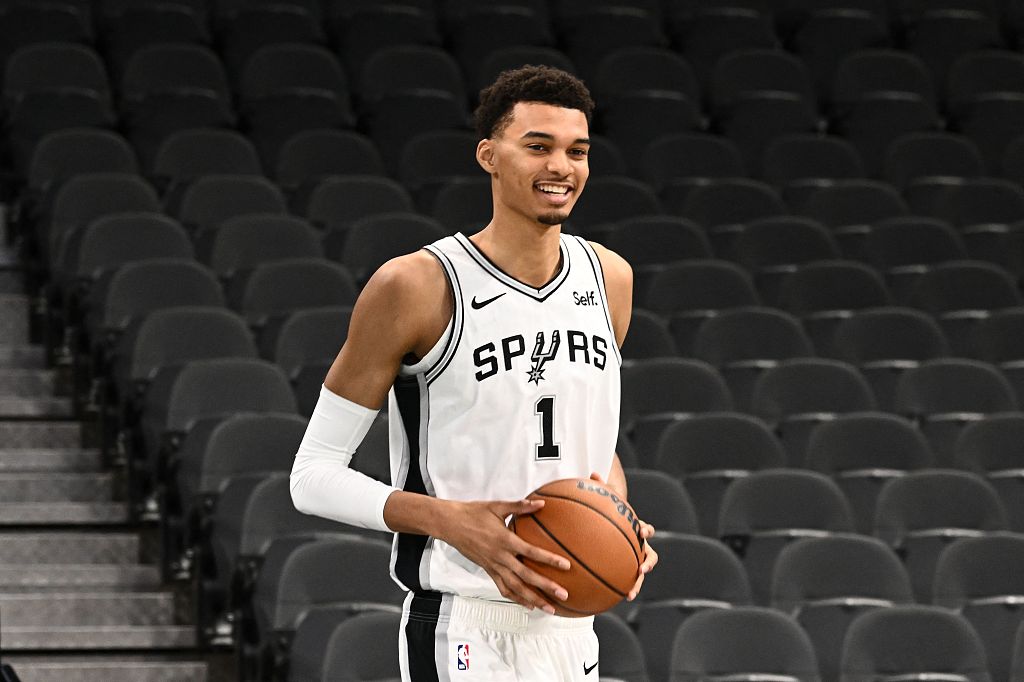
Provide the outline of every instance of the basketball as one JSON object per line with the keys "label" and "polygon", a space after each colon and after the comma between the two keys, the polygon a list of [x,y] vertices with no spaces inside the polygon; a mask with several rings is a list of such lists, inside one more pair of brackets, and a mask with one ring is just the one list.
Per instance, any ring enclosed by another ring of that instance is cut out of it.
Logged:
{"label": "basketball", "polygon": [[527,498],[545,500],[545,506],[535,513],[513,517],[510,527],[518,536],[531,544],[565,557],[570,561],[570,570],[564,571],[523,558],[530,568],[562,585],[569,592],[566,602],[550,599],[559,616],[582,617],[608,610],[626,597],[638,578],[644,553],[639,520],[630,505],[601,483],[593,480],[580,478],[553,481],[532,492]]}

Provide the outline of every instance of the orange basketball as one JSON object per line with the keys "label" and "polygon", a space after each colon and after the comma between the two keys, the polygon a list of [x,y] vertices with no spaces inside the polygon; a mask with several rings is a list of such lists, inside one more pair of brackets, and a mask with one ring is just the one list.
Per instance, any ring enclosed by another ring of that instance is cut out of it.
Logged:
{"label": "orange basketball", "polygon": [[572,617],[588,616],[611,608],[624,598],[637,580],[644,553],[639,520],[630,505],[605,486],[591,479],[559,479],[543,486],[529,495],[529,499],[542,499],[546,503],[537,513],[513,517],[510,528],[520,537],[531,544],[567,558],[571,569],[564,571],[524,559],[526,565],[563,586],[569,595],[565,602],[551,599],[558,615]]}

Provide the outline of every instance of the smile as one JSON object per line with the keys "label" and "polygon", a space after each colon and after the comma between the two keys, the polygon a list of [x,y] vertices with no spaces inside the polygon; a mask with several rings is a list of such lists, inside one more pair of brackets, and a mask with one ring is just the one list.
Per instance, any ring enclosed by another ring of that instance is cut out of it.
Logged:
{"label": "smile", "polygon": [[560,185],[545,183],[537,183],[535,186],[538,190],[547,194],[556,195],[565,195],[570,191],[570,187]]}

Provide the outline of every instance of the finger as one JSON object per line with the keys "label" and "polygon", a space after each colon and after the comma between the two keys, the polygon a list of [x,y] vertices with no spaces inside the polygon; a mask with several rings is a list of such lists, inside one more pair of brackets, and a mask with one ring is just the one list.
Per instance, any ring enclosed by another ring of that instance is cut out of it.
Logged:
{"label": "finger", "polygon": [[513,552],[520,557],[527,558],[540,564],[546,565],[561,570],[569,570],[571,564],[567,558],[536,546],[529,543],[516,536],[516,541],[514,544]]}
{"label": "finger", "polygon": [[603,478],[599,473],[595,472],[591,472],[590,477],[591,480],[594,480],[600,483],[604,484],[606,482]]}
{"label": "finger", "polygon": [[543,603],[537,605],[542,607],[550,604],[545,600],[548,595],[559,601],[564,601],[568,599],[568,593],[566,589],[558,583],[535,571],[525,564],[521,564],[513,570],[516,575],[530,591],[538,590],[543,594],[537,597],[542,599]]}
{"label": "finger", "polygon": [[635,584],[627,595],[627,601],[634,601],[636,598],[643,584],[645,577],[644,573],[642,571]]}
{"label": "finger", "polygon": [[655,532],[655,529],[653,525],[641,521],[641,526],[640,533],[642,538],[646,540],[654,536]]}
{"label": "finger", "polygon": [[499,517],[504,518],[511,515],[522,515],[534,513],[544,506],[544,500],[538,499],[526,499],[514,501],[496,501],[488,503],[488,508]]}
{"label": "finger", "polygon": [[507,569],[509,574],[505,582],[513,594],[514,599],[528,608],[538,608],[554,616],[555,608],[545,597],[542,592],[545,588],[541,585],[531,585],[531,576],[541,583],[548,583],[556,588],[552,594],[557,598],[561,598],[564,602],[563,594],[567,599],[567,594],[563,588],[537,574],[524,565],[520,564],[518,569]]}
{"label": "finger", "polygon": [[658,563],[659,557],[658,553],[648,545],[647,550],[645,554],[645,558],[640,567],[641,574],[648,574],[656,565]]}

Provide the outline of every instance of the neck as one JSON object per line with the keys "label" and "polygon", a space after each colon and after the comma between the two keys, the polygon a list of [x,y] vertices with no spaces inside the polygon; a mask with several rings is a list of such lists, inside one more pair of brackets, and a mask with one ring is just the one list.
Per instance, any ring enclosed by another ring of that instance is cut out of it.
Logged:
{"label": "neck", "polygon": [[470,240],[493,262],[504,272],[527,285],[540,288],[553,278],[561,266],[560,235],[560,226],[549,226],[533,222],[509,223],[492,220],[483,230],[471,236]]}

